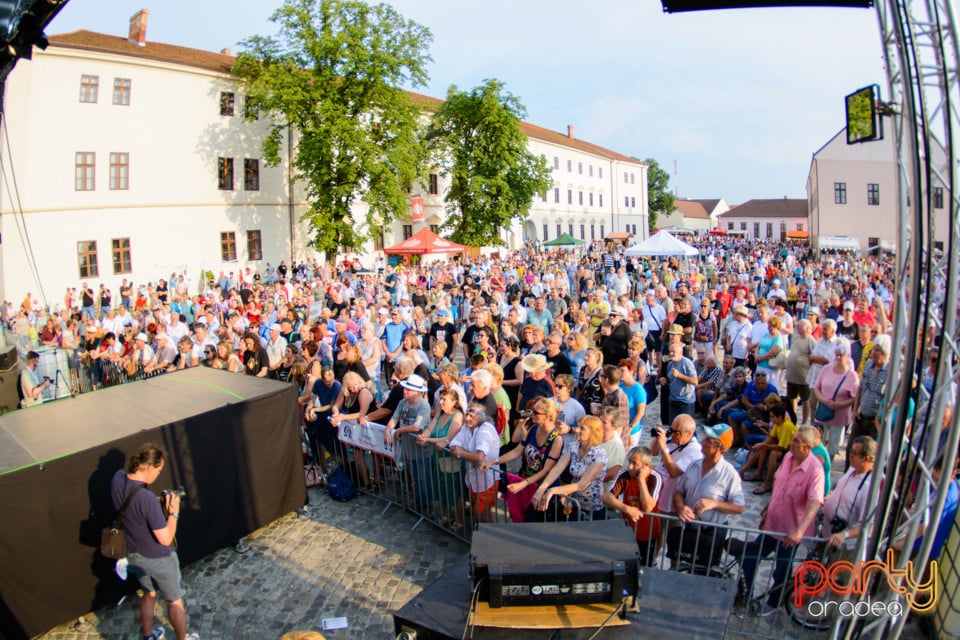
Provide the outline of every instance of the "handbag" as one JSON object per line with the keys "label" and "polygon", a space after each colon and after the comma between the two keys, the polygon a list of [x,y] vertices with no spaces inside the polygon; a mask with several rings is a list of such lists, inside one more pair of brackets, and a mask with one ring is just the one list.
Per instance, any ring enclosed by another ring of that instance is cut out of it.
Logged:
{"label": "handbag", "polygon": [[101,537],[100,552],[104,557],[112,559],[120,559],[126,557],[126,552],[125,535],[122,529],[122,522],[129,504],[132,498],[139,490],[143,489],[146,485],[140,484],[126,498],[115,521],[109,527],[105,527],[101,533]]}
{"label": "handbag", "polygon": [[[506,492],[506,500],[508,507],[508,511],[512,522],[519,523],[525,522],[525,511],[532,501],[532,499],[539,486],[537,483],[533,483],[517,493]],[[515,474],[508,472],[506,480],[508,484],[511,484],[523,481],[525,478]]]}
{"label": "handbag", "polygon": [[[815,415],[816,420],[820,422],[829,422],[835,418],[835,410],[828,407],[822,403],[818,403],[817,409]],[[848,371],[843,377],[834,392],[831,400],[835,400],[838,393],[849,373]]]}
{"label": "handbag", "polygon": [[438,458],[438,464],[440,472],[444,474],[456,474],[461,472],[461,461],[451,456],[447,455]]}
{"label": "handbag", "polygon": [[768,360],[768,364],[771,369],[776,369],[778,370],[785,369],[787,365],[787,360],[789,356],[789,350],[781,347],[776,356]]}
{"label": "handbag", "polygon": [[322,485],[325,479],[320,466],[313,464],[304,464],[305,483],[307,487],[312,487]]}

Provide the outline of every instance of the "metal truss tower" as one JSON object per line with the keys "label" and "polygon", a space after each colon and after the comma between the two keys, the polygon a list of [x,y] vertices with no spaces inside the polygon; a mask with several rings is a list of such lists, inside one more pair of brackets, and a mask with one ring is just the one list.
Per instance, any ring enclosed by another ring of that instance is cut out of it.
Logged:
{"label": "metal truss tower", "polygon": [[[897,255],[897,294],[894,306],[894,338],[880,434],[877,470],[884,470],[883,483],[873,481],[868,504],[875,505],[871,526],[865,527],[857,546],[859,557],[885,561],[887,548],[899,539],[908,552],[899,554],[898,569],[912,559],[917,577],[927,562],[934,536],[924,535],[918,551],[911,559],[909,551],[925,525],[937,525],[952,474],[944,473],[937,482],[932,475],[939,457],[944,469],[953,469],[960,437],[958,317],[960,234],[958,162],[960,158],[960,89],[956,10],[950,0],[879,0],[876,7],[885,58],[900,183]],[[901,635],[906,615],[879,618],[837,619],[831,633],[832,638],[895,638]],[[940,593],[939,613],[960,600],[957,586],[960,564],[955,545],[948,544],[940,563],[940,573],[950,591]],[[948,230],[935,229],[935,204],[948,208]],[[928,375],[932,355],[939,354],[933,376]],[[944,238],[942,250],[935,248],[934,231]],[[873,598],[891,593],[882,583]],[[915,497],[909,510],[904,506],[909,495]],[[960,535],[955,522],[950,535]],[[909,604],[901,598],[905,613]]]}

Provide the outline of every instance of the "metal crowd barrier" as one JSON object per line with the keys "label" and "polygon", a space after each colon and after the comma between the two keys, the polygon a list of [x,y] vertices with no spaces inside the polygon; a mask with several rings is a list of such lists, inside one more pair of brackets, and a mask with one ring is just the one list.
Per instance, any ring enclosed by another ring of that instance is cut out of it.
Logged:
{"label": "metal crowd barrier", "polygon": [[[802,639],[828,637],[830,626],[838,616],[852,623],[870,618],[851,609],[858,596],[851,591],[861,588],[859,582],[835,590],[827,581],[829,569],[839,556],[828,553],[824,538],[804,538],[800,545],[788,549],[781,541],[782,534],[729,524],[685,523],[673,516],[646,512],[634,528],[641,565],[731,580],[738,588],[738,596],[729,616],[725,638]],[[414,529],[425,521],[468,543],[478,522],[511,522],[511,507],[503,486],[498,483],[495,500],[487,504],[472,497],[464,480],[470,465],[430,446],[419,446],[414,436],[403,433],[393,448],[383,444],[383,425],[341,423],[337,461],[360,491],[385,503],[383,514],[396,505],[418,516]],[[593,514],[582,512],[577,501],[569,496],[553,500],[544,512],[526,513],[542,521],[588,520]],[[902,598],[885,587],[884,573],[877,571],[871,584],[876,586],[874,611],[886,615],[905,615],[909,609]],[[834,575],[834,585],[859,578],[855,573],[845,571]],[[778,558],[785,578],[780,586],[773,583]],[[769,599],[775,601],[775,610],[767,616],[762,605]],[[623,519],[620,513],[607,508],[607,519]],[[514,516],[524,516],[514,508]]]}
{"label": "metal crowd barrier", "polygon": [[[471,463],[456,459],[448,450],[439,451],[432,445],[419,445],[412,434],[401,434],[392,447],[384,443],[384,425],[368,422],[362,425],[355,422],[342,422],[338,430],[340,451],[336,453],[337,463],[347,474],[359,490],[386,503],[384,513],[392,506],[398,506],[420,516],[414,528],[427,521],[468,543],[476,524],[482,522],[511,523],[509,493],[497,467],[492,470],[497,478],[492,500],[483,495],[472,495],[466,483],[466,475],[477,472]],[[576,500],[564,496],[551,501],[546,510],[531,515],[547,521],[579,520],[582,516],[579,504]]]}

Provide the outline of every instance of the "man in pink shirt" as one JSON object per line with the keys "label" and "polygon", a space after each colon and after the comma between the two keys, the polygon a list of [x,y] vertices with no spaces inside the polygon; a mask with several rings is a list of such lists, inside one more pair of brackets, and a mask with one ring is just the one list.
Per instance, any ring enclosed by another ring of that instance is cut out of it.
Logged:
{"label": "man in pink shirt", "polygon": [[804,537],[814,536],[814,522],[824,499],[824,474],[822,465],[811,453],[818,440],[817,430],[813,427],[800,427],[791,439],[790,449],[776,473],[770,502],[762,513],[760,529],[784,535],[763,534],[747,544],[739,540],[731,540],[729,552],[741,561],[743,577],[738,586],[738,601],[747,604],[759,560],[776,551],[773,585],[759,613],[763,617],[771,615],[781,608],[784,589],[790,578],[789,573],[797,546]]}

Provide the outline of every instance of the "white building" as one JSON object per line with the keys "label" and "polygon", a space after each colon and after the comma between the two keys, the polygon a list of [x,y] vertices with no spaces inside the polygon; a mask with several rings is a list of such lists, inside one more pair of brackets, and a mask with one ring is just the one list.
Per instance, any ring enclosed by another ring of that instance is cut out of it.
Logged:
{"label": "white building", "polygon": [[807,224],[808,219],[807,204],[805,200],[784,198],[780,199],[753,199],[732,208],[718,216],[719,227],[729,233],[745,236],[755,240],[780,240],[790,237],[806,237],[808,229]]}
{"label": "white building", "polygon": [[[0,195],[0,297],[19,301],[28,292],[54,306],[62,303],[65,289],[88,280],[95,290],[102,281],[116,293],[123,278],[142,284],[184,270],[195,279],[201,271],[226,272],[318,257],[307,245],[308,231],[298,220],[307,209],[303,190],[292,184],[288,144],[279,167],[267,167],[261,159],[261,143],[268,128],[264,122],[247,122],[241,117],[245,102],[229,73],[234,60],[228,51],[217,53],[146,41],[146,14],[126,38],[83,31],[51,36],[47,50],[35,50],[31,61],[22,60],[7,78],[3,134],[10,137],[0,156],[9,185]],[[641,240],[645,237],[647,209],[646,164],[575,138],[523,123],[532,151],[543,155],[553,168],[554,188],[534,201],[529,219],[503,235],[513,249],[525,241],[553,239],[561,230],[586,239],[600,238],[613,231],[635,230]],[[433,173],[422,188],[427,225],[444,221],[445,180]],[[415,231],[413,221],[398,219],[360,255],[372,265],[371,251],[399,242]]]}
{"label": "white building", "polygon": [[[819,239],[825,236],[834,239],[855,238],[862,252],[878,246],[895,246],[898,222],[899,198],[895,146],[892,132],[887,131],[884,139],[850,145],[846,144],[846,130],[842,129],[813,154],[807,181],[807,196],[809,205],[811,243],[819,249],[824,242]],[[943,183],[935,181],[932,196],[937,231],[934,239],[941,241],[947,236],[948,195]],[[943,157],[943,150],[935,147],[933,152]]]}

